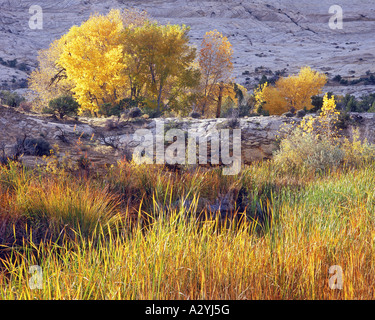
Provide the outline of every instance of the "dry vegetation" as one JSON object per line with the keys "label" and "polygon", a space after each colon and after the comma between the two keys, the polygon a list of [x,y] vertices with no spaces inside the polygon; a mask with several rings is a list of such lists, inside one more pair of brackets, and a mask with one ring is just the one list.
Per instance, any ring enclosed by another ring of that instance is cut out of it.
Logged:
{"label": "dry vegetation", "polygon": [[[14,166],[1,168],[1,241],[8,244],[2,248],[2,271],[0,275],[0,295],[2,299],[288,299],[372,299],[374,279],[374,166],[356,170],[342,169],[319,176],[313,175],[296,177],[278,176],[270,164],[264,163],[244,169],[238,178],[225,178],[217,171],[202,173],[171,173],[156,167],[151,169],[151,175],[144,175],[144,169],[123,164],[101,179],[76,180],[74,176],[56,177],[47,176],[41,172],[25,172]],[[234,219],[222,220],[218,216],[197,219],[200,195],[215,197],[218,193],[246,189],[249,205],[245,212],[236,212]],[[328,267],[339,264],[344,270],[344,290],[331,290],[328,285]],[[43,290],[31,290],[28,284],[30,277],[28,270],[31,265],[40,265],[44,271]],[[251,204],[257,201],[268,207],[268,215],[262,220]],[[130,192],[140,209],[132,211],[125,201]],[[190,198],[189,204],[175,205],[173,198]],[[101,184],[108,180],[108,188],[103,191]]]}
{"label": "dry vegetation", "polygon": [[[319,166],[301,164],[292,171],[284,170],[280,156],[289,149],[281,146],[278,160],[264,162],[245,167],[238,176],[223,176],[220,169],[193,169],[185,166],[174,172],[164,167],[121,162],[103,174],[84,175],[72,172],[39,168],[28,170],[12,162],[0,167],[0,235],[2,246],[1,254],[0,297],[4,299],[374,299],[374,242],[375,168],[373,160],[362,156],[351,159],[350,155],[365,147],[364,143],[346,141],[341,147],[346,156],[339,162],[330,162],[323,169]],[[333,264],[343,267],[344,281],[342,290],[330,290],[328,270]],[[43,289],[31,290],[29,268],[32,264],[43,267]],[[222,207],[211,211],[218,199],[227,199],[232,206],[223,216]],[[312,134],[311,126],[319,127],[316,121],[305,121],[299,129]],[[332,101],[326,98],[323,114],[334,113]],[[294,139],[293,133],[284,140]]]}
{"label": "dry vegetation", "polygon": [[[352,141],[342,138],[335,129],[339,116],[334,98],[325,95],[319,115],[304,118],[298,126],[280,137],[280,147],[272,160],[245,166],[237,176],[224,176],[220,168],[168,167],[153,165],[139,165],[125,160],[102,171],[88,170],[91,161],[86,152],[74,166],[68,159],[62,160],[48,150],[43,159],[48,165],[29,169],[17,162],[18,156],[11,160],[3,155],[0,166],[0,299],[313,299],[374,299],[374,267],[375,147],[355,135]],[[31,75],[30,86],[38,95],[37,106],[48,107],[61,118],[78,110],[99,113],[114,108],[119,112],[143,102],[159,114],[163,109],[185,115],[192,109],[200,115],[220,117],[228,99],[239,108],[246,92],[231,80],[232,50],[229,41],[216,31],[207,32],[196,62],[196,51],[188,43],[188,27],[175,25],[162,26],[149,20],[138,12],[138,20],[128,21],[129,17],[118,11],[112,11],[106,16],[95,15],[79,27],[75,27],[39,55],[39,68]],[[274,86],[261,85],[253,96],[257,108],[275,114],[312,108],[311,96],[320,92],[327,80],[325,76],[307,67],[302,69],[299,75],[279,79]],[[330,290],[328,269],[334,265],[342,266],[344,274],[343,290]],[[38,264],[43,270],[42,289],[31,289],[29,267]],[[112,119],[106,124],[106,130],[115,130],[117,123]],[[107,146],[115,147],[102,136]]]}

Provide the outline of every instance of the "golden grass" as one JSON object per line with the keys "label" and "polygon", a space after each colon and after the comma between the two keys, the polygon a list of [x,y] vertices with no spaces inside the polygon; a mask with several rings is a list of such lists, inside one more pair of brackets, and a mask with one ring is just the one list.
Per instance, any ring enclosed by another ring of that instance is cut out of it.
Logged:
{"label": "golden grass", "polygon": [[[106,228],[101,224],[84,232],[71,222],[70,226],[74,231],[74,237],[55,240],[31,241],[33,229],[29,226],[22,250],[12,250],[10,255],[3,258],[3,271],[0,275],[0,299],[374,299],[374,241],[375,167],[328,173],[324,176],[306,179],[294,177],[289,184],[285,177],[277,177],[266,163],[245,169],[238,177],[221,177],[217,171],[184,173],[174,176],[155,168],[150,168],[152,179],[146,181],[134,167],[119,168],[128,172],[118,174],[117,185],[113,175],[106,177],[113,193],[100,191],[100,182],[69,181],[71,189],[82,193],[76,197],[63,189],[67,187],[66,181],[32,177],[11,190],[9,181],[1,184],[9,193],[0,192],[0,199],[21,216],[27,216],[31,209],[41,208],[52,215],[70,211],[57,208],[57,203],[79,207],[81,201],[87,209],[85,219],[93,212],[96,222],[99,211],[121,214],[123,218],[113,223],[112,228]],[[190,196],[192,209],[197,208],[200,195],[211,196],[208,191],[210,185],[214,193],[247,186],[250,198],[265,195],[272,207],[272,224],[260,225],[250,218],[241,222],[234,220],[223,222],[216,219],[196,219],[186,214],[189,208],[181,206],[168,211],[164,208],[179,196]],[[138,215],[149,219],[148,224],[137,223],[131,229],[125,216],[130,213],[121,206],[111,207],[114,197],[126,192],[141,192],[142,183],[149,183],[148,188],[155,191],[148,200],[153,206],[152,214],[139,202]],[[343,268],[343,290],[330,290],[328,269],[334,264]],[[28,272],[31,265],[40,265],[43,269],[43,289],[31,290],[28,283],[31,276]],[[105,206],[96,205],[95,199],[109,199]],[[23,196],[18,192],[22,186],[28,185]]]}

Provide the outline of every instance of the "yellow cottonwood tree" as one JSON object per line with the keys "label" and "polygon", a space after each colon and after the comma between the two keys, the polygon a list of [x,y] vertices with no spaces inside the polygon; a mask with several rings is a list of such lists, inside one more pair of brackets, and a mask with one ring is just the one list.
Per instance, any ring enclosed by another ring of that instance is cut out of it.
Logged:
{"label": "yellow cottonwood tree", "polygon": [[295,111],[306,108],[308,110],[313,108],[311,101],[311,96],[320,94],[327,80],[326,75],[313,70],[309,67],[302,67],[298,75],[293,75],[279,79],[275,84],[275,86],[269,86],[267,83],[253,92],[256,99],[258,107],[262,106],[266,110],[272,115],[280,115],[288,111]]}
{"label": "yellow cottonwood tree", "polygon": [[173,25],[161,25],[151,22],[135,28],[128,28],[123,32],[124,54],[124,61],[127,66],[126,70],[132,87],[132,95],[137,96],[141,90],[145,90],[145,94],[148,99],[149,103],[154,105],[159,113],[162,106],[167,104],[171,98],[171,88],[194,86],[194,81],[190,81],[196,72],[193,65],[196,55],[196,50],[189,45],[189,41],[188,34],[189,28],[185,26]]}
{"label": "yellow cottonwood tree", "polygon": [[201,44],[201,48],[199,54],[199,62],[202,78],[202,92],[201,109],[203,116],[208,107],[214,103],[216,103],[216,117],[220,117],[222,102],[225,94],[229,95],[233,93],[232,91],[233,85],[231,84],[231,80],[233,69],[233,64],[232,59],[233,51],[232,46],[226,37],[216,30],[206,33]]}
{"label": "yellow cottonwood tree", "polygon": [[270,112],[270,114],[278,114],[280,115],[290,110],[290,106],[285,98],[276,87],[271,86],[266,82],[254,90],[254,95],[256,102],[256,107],[259,112],[260,107]]}
{"label": "yellow cottonwood tree", "polygon": [[75,98],[80,105],[82,110],[89,110],[92,112],[97,112],[101,104],[108,103],[114,104],[126,95],[127,86],[125,82],[126,78],[123,72],[125,66],[123,60],[123,48],[121,42],[120,34],[123,29],[123,21],[119,10],[113,10],[107,15],[94,15],[80,26],[73,26],[68,33],[64,36],[65,42],[64,49],[57,62],[65,71],[68,80],[74,83],[72,90],[75,94]]}
{"label": "yellow cottonwood tree", "polygon": [[122,18],[124,29],[121,35],[121,42],[123,45],[124,61],[125,67],[124,72],[128,79],[130,90],[130,101],[137,101],[144,94],[143,89],[144,89],[146,80],[145,75],[145,71],[144,56],[140,55],[138,51],[137,52],[138,46],[137,39],[138,33],[133,30],[136,28],[141,28],[152,21],[150,17],[146,11],[140,11],[136,9],[125,9],[122,14]]}
{"label": "yellow cottonwood tree", "polygon": [[[200,74],[194,64],[196,56],[196,49],[189,45],[188,27],[176,25],[160,25],[150,20],[146,12],[134,10],[113,10],[107,15],[95,15],[79,26],[73,26],[67,34],[53,44],[47,53],[42,52],[40,64],[42,71],[35,74],[31,82],[32,89],[38,90],[41,82],[59,84],[58,90],[74,94],[75,99],[80,105],[80,112],[87,110],[96,113],[101,105],[108,104],[114,105],[126,98],[133,100],[146,98],[149,105],[154,106],[160,112],[162,106],[172,109],[179,108],[183,104],[189,103],[191,95],[189,89],[198,85]],[[44,97],[43,102],[47,106],[50,100],[61,94],[55,90]],[[60,86],[65,83],[65,87]]]}
{"label": "yellow cottonwood tree", "polygon": [[[59,96],[66,95],[72,95],[74,88],[78,89],[76,98],[83,93],[82,87],[83,75],[88,75],[87,68],[106,70],[110,71],[105,65],[111,64],[111,60],[108,60],[109,56],[108,51],[115,46],[116,40],[111,44],[106,41],[102,41],[105,37],[113,35],[119,31],[121,27],[120,19],[124,28],[138,27],[149,21],[149,17],[146,11],[142,11],[134,9],[125,9],[121,12],[112,12],[106,19],[95,17],[80,27],[74,27],[68,34],[53,42],[48,49],[39,51],[38,56],[38,68],[33,71],[29,78],[30,100],[33,100],[34,109],[41,110],[47,106],[51,100]],[[102,29],[105,22],[107,24],[106,29],[111,30],[107,27],[114,24],[115,21],[116,27],[111,33],[99,33],[99,29]],[[106,44],[106,48],[98,46],[98,49],[92,50],[95,43],[95,39]],[[66,56],[64,63],[59,63],[61,56],[68,47],[71,51],[65,51],[65,55],[72,58],[69,62]],[[83,109],[88,109],[96,110],[95,104],[84,105]],[[126,84],[122,82],[121,89],[116,89],[116,96],[123,90]],[[66,70],[63,65],[67,67],[70,71],[70,77],[68,80]],[[108,95],[101,92],[97,97],[100,103],[100,97]],[[84,42],[84,46],[80,48],[77,44],[79,41]],[[84,62],[85,59],[90,61],[90,65]],[[85,78],[87,87],[89,78]],[[67,45],[70,40],[74,40],[71,44]],[[117,44],[120,48],[120,39]],[[86,46],[90,41],[92,45]],[[94,24],[97,24],[95,32]],[[117,39],[112,37],[111,41]],[[94,54],[97,56],[93,59]],[[76,58],[75,62],[72,57]],[[72,46],[75,47],[73,51]],[[75,78],[77,75],[79,79]],[[89,29],[91,30],[86,34]]]}

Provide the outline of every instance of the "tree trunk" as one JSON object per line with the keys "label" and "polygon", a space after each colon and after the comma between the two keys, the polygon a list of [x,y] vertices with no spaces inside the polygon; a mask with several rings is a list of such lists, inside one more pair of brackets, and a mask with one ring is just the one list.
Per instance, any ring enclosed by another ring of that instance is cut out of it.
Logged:
{"label": "tree trunk", "polygon": [[202,116],[204,116],[206,107],[206,98],[205,100],[202,107]]}
{"label": "tree trunk", "polygon": [[222,97],[224,88],[224,84],[222,81],[219,85],[219,93],[217,103],[216,118],[220,118],[221,114],[222,101]]}
{"label": "tree trunk", "polygon": [[160,86],[158,95],[157,106],[157,112],[159,115],[160,111],[161,99],[163,86],[161,84]]}

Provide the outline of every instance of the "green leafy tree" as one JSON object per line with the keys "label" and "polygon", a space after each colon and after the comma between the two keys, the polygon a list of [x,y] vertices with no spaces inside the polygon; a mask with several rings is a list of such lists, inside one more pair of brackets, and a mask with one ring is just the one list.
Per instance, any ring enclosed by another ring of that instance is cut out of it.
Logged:
{"label": "green leafy tree", "polygon": [[50,101],[48,111],[54,113],[58,114],[61,120],[66,115],[76,115],[77,113],[79,108],[79,104],[70,96],[66,95],[64,95]]}

